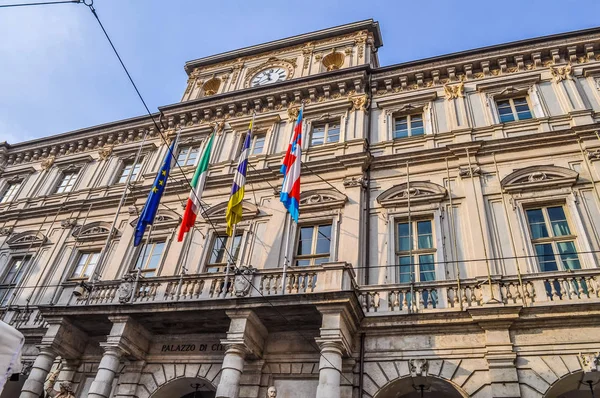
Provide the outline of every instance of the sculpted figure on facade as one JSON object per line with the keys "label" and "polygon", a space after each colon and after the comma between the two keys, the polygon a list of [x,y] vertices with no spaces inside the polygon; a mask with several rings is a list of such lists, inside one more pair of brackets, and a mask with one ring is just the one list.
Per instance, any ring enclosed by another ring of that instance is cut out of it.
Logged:
{"label": "sculpted figure on facade", "polygon": [[567,80],[572,78],[572,74],[573,72],[571,63],[568,63],[566,66],[562,67],[550,67],[550,70],[553,77],[555,83],[559,83],[560,81]]}
{"label": "sculpted figure on facade", "polygon": [[428,372],[428,363],[427,359],[422,359],[418,358],[420,359],[413,359],[409,360],[409,364],[410,372],[412,377],[426,377]]}
{"label": "sculpted figure on facade", "polygon": [[48,380],[48,385],[46,389],[46,393],[49,397],[58,398],[75,398],[73,388],[71,383],[67,381],[61,382],[59,385],[59,391],[56,391],[54,388],[59,371],[58,370],[51,374]]}
{"label": "sculpted figure on facade", "polygon": [[276,398],[277,396],[277,390],[274,386],[270,386],[267,391],[267,398]]}

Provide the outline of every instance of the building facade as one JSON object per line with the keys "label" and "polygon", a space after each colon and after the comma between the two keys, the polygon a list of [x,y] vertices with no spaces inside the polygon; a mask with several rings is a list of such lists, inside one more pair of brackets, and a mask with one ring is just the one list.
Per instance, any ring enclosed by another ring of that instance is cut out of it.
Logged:
{"label": "building facade", "polygon": [[[21,382],[11,382],[1,397],[39,398],[49,375],[59,382],[72,382],[75,397],[210,398],[316,397],[321,398],[497,397],[585,397],[600,394],[600,134],[600,28],[552,36],[382,67],[376,53],[383,43],[377,22],[367,20],[191,61],[184,66],[189,78],[181,102],[160,108],[161,131],[148,115],[22,143],[0,145],[0,308],[3,319],[26,335]],[[280,167],[300,105],[304,103],[302,187],[299,224],[291,223],[279,201]],[[152,230],[138,249],[133,247],[134,228],[154,178],[177,131],[181,133],[177,157]],[[201,213],[188,238],[178,243],[177,233],[195,167],[212,131],[216,133]],[[225,236],[225,210],[244,133],[254,117],[243,217],[232,239]]]}

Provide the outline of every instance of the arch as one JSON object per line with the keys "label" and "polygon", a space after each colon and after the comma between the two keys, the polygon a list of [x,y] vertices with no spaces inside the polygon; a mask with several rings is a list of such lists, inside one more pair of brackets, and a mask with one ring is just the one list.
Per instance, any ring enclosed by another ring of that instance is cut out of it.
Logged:
{"label": "arch", "polygon": [[111,228],[111,224],[107,222],[103,221],[96,221],[94,222],[88,223],[80,227],[73,230],[72,235],[79,240],[96,240],[105,238],[108,234]]}
{"label": "arch", "polygon": [[301,192],[299,206],[304,211],[310,211],[337,208],[343,208],[347,200],[347,196],[337,191],[328,189],[317,189]]}
{"label": "arch", "polygon": [[45,243],[48,239],[45,235],[38,231],[28,230],[30,231],[26,231],[14,234],[6,241],[7,245],[12,249],[18,249],[30,247],[34,247],[39,246]]}
{"label": "arch", "polygon": [[393,207],[406,205],[410,196],[411,204],[421,204],[437,202],[441,202],[445,197],[447,193],[446,188],[435,183],[423,181],[410,182],[410,193],[407,189],[408,184],[404,183],[393,186],[382,193],[377,197],[377,201],[384,207]]}
{"label": "arch", "polygon": [[[174,227],[178,226],[181,220],[181,218],[178,214],[173,211],[160,209],[158,210],[154,220],[154,226],[163,228]],[[139,217],[137,217],[129,223],[132,226],[136,226],[138,221]]]}
{"label": "arch", "polygon": [[[204,378],[196,377],[183,377],[171,380],[158,387],[155,391],[151,393],[150,398],[186,398],[190,397],[203,398],[214,398],[216,389],[211,382]],[[194,395],[196,389],[192,386],[199,383],[198,393]]]}
{"label": "arch", "polygon": [[[451,381],[438,377],[429,375],[425,377],[415,377],[407,376],[395,379],[386,384],[375,394],[373,398],[417,398],[422,396],[432,398],[466,398],[470,396],[467,393]],[[420,386],[423,386],[423,395],[421,395]]]}
{"label": "arch", "polygon": [[554,189],[558,188],[571,187],[576,183],[579,175],[576,171],[562,167],[550,165],[538,165],[519,169],[511,173],[502,179],[501,184],[502,188],[508,192],[516,192],[540,190],[551,188]]}
{"label": "arch", "polygon": [[[212,206],[202,213],[202,217],[206,220],[209,219],[212,221],[220,223],[225,221],[225,215],[228,204],[228,201],[225,201],[213,206]],[[259,210],[256,205],[248,201],[244,200],[242,203],[242,219],[254,218],[255,216],[259,214]]]}
{"label": "arch", "polygon": [[[576,371],[576,372],[568,374],[560,378],[553,383],[543,396],[545,398],[580,398],[588,396],[591,396],[589,386],[585,381],[585,373],[582,371]],[[594,386],[593,384],[594,391],[597,396],[600,392],[600,384],[596,380]],[[589,395],[583,395],[587,393]]]}

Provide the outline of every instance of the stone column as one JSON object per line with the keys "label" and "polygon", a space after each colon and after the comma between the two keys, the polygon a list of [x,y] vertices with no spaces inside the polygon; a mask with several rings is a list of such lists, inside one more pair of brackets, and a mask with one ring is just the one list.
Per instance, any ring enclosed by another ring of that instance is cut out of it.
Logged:
{"label": "stone column", "polygon": [[227,333],[227,338],[220,342],[226,347],[225,355],[222,366],[221,376],[216,394],[216,398],[239,398],[240,383],[246,357],[253,359],[261,357],[264,344],[268,332],[258,317],[252,310],[236,310],[226,312],[231,320],[229,329]]}
{"label": "stone column", "polygon": [[232,344],[227,346],[221,372],[221,377],[216,394],[216,398],[238,398],[240,382],[244,366],[245,358],[248,352],[246,348],[243,344]]}
{"label": "stone column", "polygon": [[40,352],[36,358],[33,365],[29,376],[25,382],[20,394],[20,398],[39,398],[44,390],[44,385],[45,381],[57,355],[57,353],[53,348],[47,347],[40,348]]}
{"label": "stone column", "polygon": [[105,352],[100,362],[96,376],[89,390],[88,397],[93,398],[109,398],[115,375],[118,371],[121,356],[123,352],[119,347],[111,346],[105,346],[104,348]]}
{"label": "stone column", "polygon": [[339,398],[341,395],[340,383],[341,381],[342,365],[343,347],[341,343],[330,341],[320,343],[321,352],[319,367],[319,385],[318,383],[316,398]]}

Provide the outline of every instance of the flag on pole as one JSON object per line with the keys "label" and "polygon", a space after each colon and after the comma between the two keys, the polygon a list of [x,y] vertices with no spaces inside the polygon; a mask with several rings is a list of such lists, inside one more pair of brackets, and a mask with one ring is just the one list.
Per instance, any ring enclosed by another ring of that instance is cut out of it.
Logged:
{"label": "flag on pole", "polygon": [[226,211],[226,217],[227,227],[226,231],[229,236],[232,236],[233,232],[233,226],[242,220],[242,203],[245,191],[244,185],[245,186],[248,162],[249,150],[251,140],[252,122],[251,120],[247,134],[238,159],[238,164],[233,179],[231,194]]}
{"label": "flag on pole", "polygon": [[190,184],[192,188],[188,199],[180,227],[178,237],[178,242],[182,241],[185,233],[189,232],[194,225],[201,206],[200,202],[205,183],[207,178],[212,146],[215,134],[213,133],[210,137],[208,142],[202,154],[202,156]]}
{"label": "flag on pole", "polygon": [[294,127],[293,134],[281,167],[281,171],[284,176],[283,186],[280,195],[280,200],[290,214],[293,220],[297,223],[299,215],[300,187],[301,161],[301,144],[302,128],[303,108],[300,108],[296,123]]}
{"label": "flag on pole", "polygon": [[166,187],[167,181],[171,167],[172,157],[176,147],[177,137],[171,145],[169,150],[165,157],[163,164],[156,177],[136,226],[135,231],[134,246],[138,246],[141,242],[147,226],[153,223],[163,193]]}

